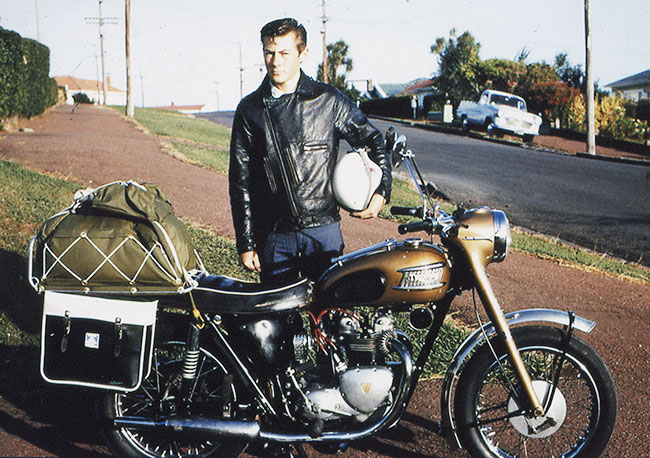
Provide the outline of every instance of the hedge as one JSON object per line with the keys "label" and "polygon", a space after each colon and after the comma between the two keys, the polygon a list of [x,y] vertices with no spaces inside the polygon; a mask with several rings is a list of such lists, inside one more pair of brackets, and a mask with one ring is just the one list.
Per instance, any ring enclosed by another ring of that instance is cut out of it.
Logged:
{"label": "hedge", "polygon": [[[413,116],[413,109],[411,106],[411,97],[407,96],[394,96],[381,99],[374,99],[361,102],[360,107],[363,112],[369,116],[381,116],[411,119]],[[444,99],[439,97],[431,96],[425,96],[423,102],[423,106],[418,107],[416,115],[419,117],[424,117],[430,111],[433,104],[444,104]]]}
{"label": "hedge", "polygon": [[13,116],[32,117],[41,113],[48,107],[56,103],[57,85],[53,78],[49,78],[49,61],[50,55],[49,48],[34,40],[21,37],[18,33],[0,27],[0,120]]}

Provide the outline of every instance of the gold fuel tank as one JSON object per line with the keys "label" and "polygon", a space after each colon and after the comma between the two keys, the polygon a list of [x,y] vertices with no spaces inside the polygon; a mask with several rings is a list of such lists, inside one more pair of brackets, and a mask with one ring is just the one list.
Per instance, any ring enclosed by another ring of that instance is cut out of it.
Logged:
{"label": "gold fuel tank", "polygon": [[408,239],[401,241],[390,239],[372,246],[343,256],[334,260],[334,264],[322,275],[316,285],[317,299],[320,304],[325,306],[344,305],[400,305],[419,304],[440,301],[448,291],[451,272],[449,263],[443,251],[438,246],[420,239]]}

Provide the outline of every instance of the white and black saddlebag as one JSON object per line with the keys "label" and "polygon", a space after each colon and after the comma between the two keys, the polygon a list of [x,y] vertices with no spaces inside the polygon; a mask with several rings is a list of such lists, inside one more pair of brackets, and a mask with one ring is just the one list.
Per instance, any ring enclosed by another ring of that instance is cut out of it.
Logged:
{"label": "white and black saddlebag", "polygon": [[50,383],[102,388],[127,392],[138,389],[142,381],[150,372],[156,317],[157,301],[141,301],[110,299],[76,294],[67,294],[45,291],[42,326],[40,371],[44,379]]}

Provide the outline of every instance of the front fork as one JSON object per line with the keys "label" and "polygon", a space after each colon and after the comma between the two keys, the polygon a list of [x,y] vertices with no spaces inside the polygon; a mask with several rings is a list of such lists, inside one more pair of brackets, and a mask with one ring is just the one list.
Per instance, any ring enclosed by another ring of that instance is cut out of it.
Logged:
{"label": "front fork", "polygon": [[528,402],[535,417],[541,417],[544,413],[544,409],[540,400],[533,387],[531,377],[527,370],[511,333],[509,326],[502,309],[490,284],[485,268],[474,259],[470,260],[476,279],[477,290],[490,320],[494,325],[497,332],[501,337],[506,347],[506,351],[512,362],[518,378],[522,385],[525,398]]}

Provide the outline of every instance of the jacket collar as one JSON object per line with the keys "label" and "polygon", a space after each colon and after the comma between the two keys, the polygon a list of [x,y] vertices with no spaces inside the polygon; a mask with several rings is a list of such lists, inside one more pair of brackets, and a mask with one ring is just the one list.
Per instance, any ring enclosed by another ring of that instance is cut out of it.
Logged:
{"label": "jacket collar", "polygon": [[[321,85],[315,81],[304,73],[302,69],[300,71],[300,78],[295,93],[304,98],[312,98],[320,93],[319,89]],[[271,85],[269,76],[267,74],[256,92],[264,99],[268,99],[271,98]]]}

